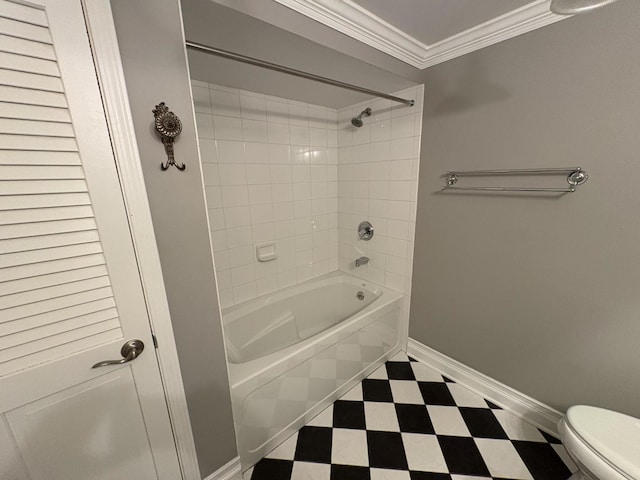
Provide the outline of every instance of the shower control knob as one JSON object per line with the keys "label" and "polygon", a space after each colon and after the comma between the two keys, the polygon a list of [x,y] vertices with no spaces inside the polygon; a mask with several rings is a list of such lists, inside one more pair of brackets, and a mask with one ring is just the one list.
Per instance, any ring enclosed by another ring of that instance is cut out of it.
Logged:
{"label": "shower control knob", "polygon": [[368,241],[373,237],[374,233],[374,229],[371,223],[367,221],[364,221],[359,224],[358,229],[358,235],[361,240]]}

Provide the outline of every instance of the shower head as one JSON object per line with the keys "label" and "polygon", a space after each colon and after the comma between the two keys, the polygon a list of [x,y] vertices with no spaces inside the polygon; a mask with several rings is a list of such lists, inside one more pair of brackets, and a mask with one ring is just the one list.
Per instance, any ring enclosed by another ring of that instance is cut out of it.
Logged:
{"label": "shower head", "polygon": [[612,3],[617,0],[553,0],[550,6],[550,10],[554,13],[564,15],[571,15],[589,12]]}
{"label": "shower head", "polygon": [[371,108],[367,108],[361,112],[358,116],[352,118],[351,120],[351,124],[356,127],[362,127],[363,125],[362,116],[367,117],[371,116],[372,112]]}

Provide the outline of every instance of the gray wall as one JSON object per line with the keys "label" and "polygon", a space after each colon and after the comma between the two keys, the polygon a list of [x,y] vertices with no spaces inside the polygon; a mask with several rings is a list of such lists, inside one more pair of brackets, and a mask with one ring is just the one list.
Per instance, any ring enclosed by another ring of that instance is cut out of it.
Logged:
{"label": "gray wall", "polygon": [[244,13],[316,43],[343,53],[361,61],[373,65],[411,80],[417,81],[421,75],[422,71],[394,57],[308,17],[274,1],[254,0],[209,0]]}
{"label": "gray wall", "polygon": [[[201,473],[204,478],[237,455],[229,389],[210,244],[196,139],[196,135],[178,0],[154,1],[111,0],[130,101],[161,261]],[[172,168],[165,172],[160,170],[160,162],[165,159],[164,149],[154,131],[152,109],[161,101],[165,101],[171,110],[181,117],[184,129],[175,146],[176,159],[187,164],[185,173]]]}
{"label": "gray wall", "polygon": [[[428,69],[424,74],[425,96],[416,245],[409,336],[560,410],[579,403],[597,405],[640,416],[639,348],[640,328],[640,130],[640,1],[624,0],[596,12],[575,17]],[[591,179],[575,193],[560,197],[439,194],[444,171],[456,169],[555,167],[579,165],[588,170]]]}

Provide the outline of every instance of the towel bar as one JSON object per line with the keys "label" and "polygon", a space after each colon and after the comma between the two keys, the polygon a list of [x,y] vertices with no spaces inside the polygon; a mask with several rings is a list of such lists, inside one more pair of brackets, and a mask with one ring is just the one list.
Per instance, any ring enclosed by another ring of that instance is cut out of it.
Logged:
{"label": "towel bar", "polygon": [[[565,168],[529,169],[478,170],[476,171],[450,171],[446,173],[446,183],[441,190],[494,191],[507,192],[511,191],[516,192],[546,192],[569,193],[575,192],[577,186],[584,184],[588,178],[588,174],[580,167],[569,167]],[[554,175],[557,174],[567,174],[566,180],[569,186],[565,188],[527,187],[508,187],[456,186],[459,177],[470,176],[495,176],[538,175]]]}

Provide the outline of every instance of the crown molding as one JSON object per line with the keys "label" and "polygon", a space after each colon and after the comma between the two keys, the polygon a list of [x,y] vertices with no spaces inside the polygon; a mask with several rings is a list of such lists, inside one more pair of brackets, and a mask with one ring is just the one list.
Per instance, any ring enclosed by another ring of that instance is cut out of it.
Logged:
{"label": "crown molding", "polygon": [[279,3],[325,25],[418,68],[422,61],[426,45],[349,0],[274,0]]}
{"label": "crown molding", "polygon": [[488,46],[562,20],[569,17],[552,13],[548,8],[552,0],[536,0],[524,6],[430,45],[426,45],[349,0],[273,0],[280,4],[411,65],[419,69],[423,69]]}
{"label": "crown molding", "polygon": [[562,20],[570,17],[552,13],[549,8],[551,0],[539,0],[529,4],[483,23],[427,47],[426,55],[423,59],[422,65],[418,68],[426,68],[480,49]]}

